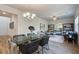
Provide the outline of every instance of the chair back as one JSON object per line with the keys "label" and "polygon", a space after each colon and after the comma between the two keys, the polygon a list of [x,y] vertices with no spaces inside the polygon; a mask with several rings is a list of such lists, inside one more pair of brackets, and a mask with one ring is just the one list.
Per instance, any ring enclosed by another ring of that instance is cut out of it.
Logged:
{"label": "chair back", "polygon": [[43,36],[40,42],[40,46],[45,46],[43,45],[48,44],[49,38],[48,36]]}
{"label": "chair back", "polygon": [[77,33],[73,33],[72,37],[75,41],[76,40],[78,39],[78,34]]}
{"label": "chair back", "polygon": [[13,38],[21,36],[25,36],[25,34],[22,34],[18,35],[14,35]]}

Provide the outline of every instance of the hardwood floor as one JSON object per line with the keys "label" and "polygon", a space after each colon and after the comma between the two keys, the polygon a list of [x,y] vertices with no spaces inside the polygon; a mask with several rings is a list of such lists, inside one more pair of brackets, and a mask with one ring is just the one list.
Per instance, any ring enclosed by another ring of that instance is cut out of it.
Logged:
{"label": "hardwood floor", "polygon": [[0,54],[5,54],[9,53],[9,46],[8,41],[11,37],[7,35],[3,35],[5,36],[0,36]]}
{"label": "hardwood floor", "polygon": [[[57,42],[49,40],[49,50],[44,50],[44,53],[47,54],[79,54],[79,47],[77,45],[73,45],[72,43],[65,41],[62,43]],[[57,36],[56,37],[58,40]],[[52,39],[53,39],[53,38],[52,37]],[[62,39],[63,41],[63,38]]]}
{"label": "hardwood floor", "polygon": [[[77,45],[74,45],[72,43],[69,43],[67,41],[65,41],[63,43],[59,43],[59,41],[55,42],[55,41],[49,40],[49,50],[44,49],[44,54],[79,54],[79,47]],[[0,37],[0,54],[8,54],[8,50],[9,50],[9,45],[7,44],[7,40],[11,37],[8,37],[8,36],[3,36],[3,37],[2,36]],[[56,38],[55,39],[57,38],[58,39],[56,35]],[[52,38],[54,40],[54,38]],[[63,38],[63,37],[62,37]],[[63,40],[63,39],[62,39]],[[10,53],[9,54],[10,54]]]}
{"label": "hardwood floor", "polygon": [[47,53],[48,54],[53,54],[51,53],[56,54],[78,54],[79,52],[79,47],[75,45],[74,46],[70,43],[65,42],[63,43],[59,43],[55,42],[51,41],[53,42],[49,41],[49,47],[50,47]]}

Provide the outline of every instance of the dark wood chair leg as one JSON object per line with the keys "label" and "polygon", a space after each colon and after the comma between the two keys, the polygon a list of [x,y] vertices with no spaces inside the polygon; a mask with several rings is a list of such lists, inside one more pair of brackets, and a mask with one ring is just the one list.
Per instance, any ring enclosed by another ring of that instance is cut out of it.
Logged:
{"label": "dark wood chair leg", "polygon": [[42,46],[42,55],[44,53],[43,48]]}

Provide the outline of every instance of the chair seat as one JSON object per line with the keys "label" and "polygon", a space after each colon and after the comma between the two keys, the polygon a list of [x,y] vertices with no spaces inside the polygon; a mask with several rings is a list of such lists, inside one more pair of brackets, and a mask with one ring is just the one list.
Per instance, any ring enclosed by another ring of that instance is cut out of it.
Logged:
{"label": "chair seat", "polygon": [[19,46],[19,50],[22,52],[20,53],[27,54],[31,54],[35,52],[37,49],[38,51],[39,41],[40,40],[36,40],[32,42],[27,44],[20,44]]}

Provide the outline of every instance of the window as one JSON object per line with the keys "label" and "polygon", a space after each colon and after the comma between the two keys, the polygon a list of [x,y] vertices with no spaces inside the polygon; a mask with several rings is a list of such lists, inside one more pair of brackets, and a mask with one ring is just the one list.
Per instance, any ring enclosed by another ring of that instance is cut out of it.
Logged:
{"label": "window", "polygon": [[74,28],[75,32],[79,33],[78,32],[78,28],[79,24],[78,19],[78,15],[75,20],[75,22],[74,26],[75,24]]}

